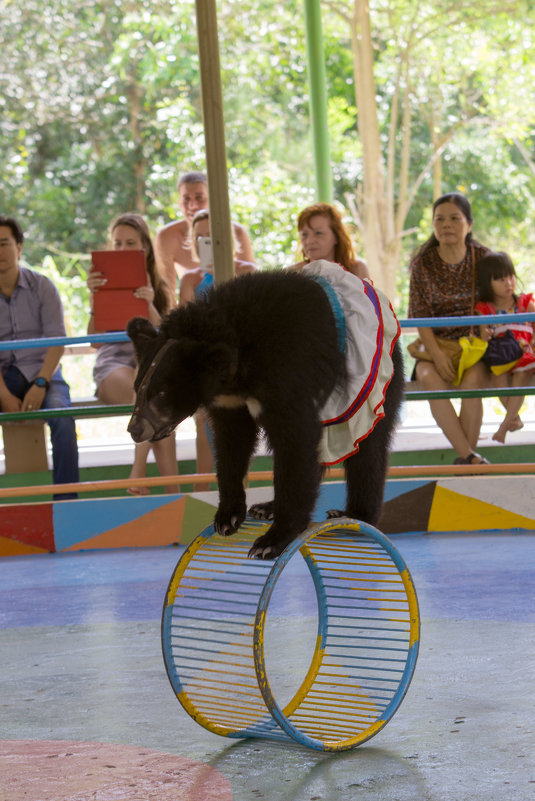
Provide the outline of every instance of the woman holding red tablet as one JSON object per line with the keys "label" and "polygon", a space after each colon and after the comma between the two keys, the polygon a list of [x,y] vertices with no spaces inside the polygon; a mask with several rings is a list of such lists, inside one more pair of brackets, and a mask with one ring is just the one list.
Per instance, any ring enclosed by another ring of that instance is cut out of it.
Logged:
{"label": "woman holding red tablet", "polygon": [[[154,248],[147,223],[138,213],[125,213],[116,218],[109,227],[112,250],[144,250],[146,257],[147,283],[133,290],[134,296],[147,302],[149,320],[156,326],[160,325],[161,317],[173,307],[173,296],[157,270]],[[98,351],[93,373],[98,400],[106,404],[132,404],[135,398],[134,387],[137,366],[133,344],[129,342],[94,344]],[[151,446],[161,475],[178,475],[174,434],[160,442],[136,444],[134,462],[130,478],[140,478],[146,476],[146,462]],[[90,291],[91,308],[88,333],[97,333],[94,324],[93,309],[95,294],[107,284],[104,275],[91,268],[88,275],[87,284]],[[148,488],[133,487],[127,491],[134,495],[150,494]],[[166,492],[177,492],[178,486],[166,486]]]}

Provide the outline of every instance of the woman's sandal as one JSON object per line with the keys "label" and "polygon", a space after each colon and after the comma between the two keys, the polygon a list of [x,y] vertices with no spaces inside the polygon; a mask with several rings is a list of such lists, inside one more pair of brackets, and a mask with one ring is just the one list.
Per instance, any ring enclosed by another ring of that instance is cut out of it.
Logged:
{"label": "woman's sandal", "polygon": [[[479,454],[475,452],[471,452],[467,457],[457,457],[454,461],[454,465],[469,465],[490,464],[490,462]],[[478,461],[474,461],[477,459]]]}

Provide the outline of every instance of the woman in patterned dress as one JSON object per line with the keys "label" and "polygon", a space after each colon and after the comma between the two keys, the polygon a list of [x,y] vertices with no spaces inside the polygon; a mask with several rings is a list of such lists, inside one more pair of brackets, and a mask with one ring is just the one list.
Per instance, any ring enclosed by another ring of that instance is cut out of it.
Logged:
{"label": "woman in patterned dress", "polygon": [[[473,311],[473,293],[474,267],[478,260],[490,250],[472,238],[473,219],[470,202],[460,193],[449,193],[438,198],[433,205],[433,234],[416,253],[410,265],[409,317],[444,317],[470,315]],[[480,398],[464,398],[458,415],[450,399],[430,400],[430,408],[435,420],[457,453],[455,464],[479,464],[488,462],[475,451],[482,422],[482,402]],[[419,328],[418,333],[423,347],[432,356],[432,361],[416,360],[415,376],[425,391],[450,389],[457,374],[450,360],[437,344],[436,335],[453,341],[469,334],[469,329],[465,326],[448,328]],[[489,371],[482,362],[477,362],[464,373],[459,389],[481,389],[489,383]]]}

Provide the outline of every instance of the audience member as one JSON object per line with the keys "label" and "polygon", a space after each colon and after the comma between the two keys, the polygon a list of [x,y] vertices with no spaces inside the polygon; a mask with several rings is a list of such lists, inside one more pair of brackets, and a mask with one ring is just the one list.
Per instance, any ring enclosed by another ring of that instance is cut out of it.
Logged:
{"label": "audience member", "polygon": [[[136,289],[134,295],[147,301],[149,320],[157,327],[163,315],[169,311],[173,304],[170,291],[158,273],[153,245],[147,223],[139,214],[125,213],[115,219],[110,228],[111,247],[115,250],[144,250],[146,255],[147,284]],[[101,402],[107,404],[129,404],[135,402],[134,383],[137,367],[133,343],[129,342],[97,344],[98,352],[93,373],[96,386],[96,394]],[[175,438],[174,434],[157,442],[136,444],[134,462],[130,475],[132,479],[146,476],[146,462],[151,446],[161,475],[177,475],[177,467]],[[107,282],[102,274],[92,269],[88,275],[87,284],[91,294],[91,310],[93,309],[94,295]],[[128,491],[132,495],[149,494],[149,488],[132,487]],[[92,310],[87,333],[96,333]],[[175,493],[178,489],[177,485],[168,485],[166,491]]]}
{"label": "audience member", "polygon": [[[180,281],[180,290],[179,295],[180,306],[199,298],[213,283],[213,265],[211,261],[204,266],[200,266],[187,272]],[[210,229],[209,210],[201,209],[194,215],[190,231],[191,248],[195,259],[200,262],[199,247],[199,238],[210,238]],[[234,268],[236,276],[255,271],[256,267],[254,263],[236,257],[236,253],[241,255],[238,242],[234,239]]]}
{"label": "audience member", "polygon": [[[409,317],[442,317],[471,315],[474,311],[475,264],[489,251],[472,237],[473,217],[469,201],[460,193],[448,193],[438,198],[433,205],[433,233],[411,260],[410,271]],[[480,464],[488,461],[475,452],[482,421],[482,401],[478,398],[464,398],[458,416],[450,399],[440,399],[429,401],[433,417],[457,453],[455,464]],[[436,336],[452,341],[469,334],[469,327],[418,328],[421,349],[431,356],[431,361],[418,359],[415,366],[415,376],[424,390],[443,390],[451,387],[457,372],[450,359],[440,348]],[[489,372],[481,361],[466,370],[459,385],[460,389],[482,388],[488,384]]]}
{"label": "audience member", "polygon": [[[14,218],[0,216],[0,339],[4,341],[66,336],[62,304],[58,291],[50,279],[40,273],[19,265],[24,237],[20,224]],[[59,363],[64,350],[63,346],[0,351],[0,408],[3,413],[67,407],[71,405],[69,388],[63,377]],[[51,434],[54,484],[79,482],[77,439],[74,417],[59,417],[47,419]],[[75,493],[60,493],[53,496],[56,501],[77,497]]]}
{"label": "audience member", "polygon": [[[213,265],[209,262],[205,268],[199,267],[186,273],[180,281],[180,305],[184,305],[190,302],[201,299],[205,293],[209,291],[213,283]],[[200,474],[213,472],[214,460],[211,443],[211,431],[205,410],[200,410],[195,414],[196,432],[196,450],[197,470]],[[200,238],[210,237],[210,227],[209,212],[206,208],[197,212],[193,218],[189,237],[193,254],[199,260],[198,242]],[[236,277],[256,270],[254,263],[235,258],[234,263]],[[195,490],[200,491],[210,488],[206,483],[195,484]],[[235,252],[237,248],[235,241]]]}
{"label": "audience member", "polygon": [[[489,342],[487,354],[484,358],[491,370],[493,387],[520,387],[524,385],[526,376],[535,370],[535,357],[534,348],[535,336],[533,323],[520,321],[489,326],[485,325],[480,327],[480,336]],[[490,252],[477,263],[479,301],[476,306],[476,312],[483,315],[496,314],[514,314],[535,311],[534,293],[516,293],[516,272],[511,258],[504,252]],[[507,433],[520,430],[523,426],[519,413],[525,398],[517,395],[500,398],[506,412],[505,418],[493,436],[493,440],[504,443]]]}
{"label": "audience member", "polygon": [[296,264],[292,265],[291,269],[299,269],[309,262],[323,260],[340,264],[346,270],[363,279],[369,279],[369,272],[365,262],[355,258],[352,242],[338,210],[332,205],[325,203],[317,203],[303,209],[298,216],[297,225],[300,242],[300,248],[304,259]]}
{"label": "audience member", "polygon": [[[180,280],[187,271],[199,267],[199,262],[192,248],[191,235],[190,229],[195,215],[198,211],[208,208],[208,195],[207,176],[201,172],[190,172],[181,176],[178,183],[178,205],[183,215],[183,219],[171,222],[164,226],[158,233],[155,239],[155,247],[158,261],[161,266],[163,278],[174,293],[176,288],[177,276]],[[236,251],[242,259],[248,262],[254,262],[253,251],[249,236],[245,228],[237,223],[233,223],[234,236],[237,244]]]}

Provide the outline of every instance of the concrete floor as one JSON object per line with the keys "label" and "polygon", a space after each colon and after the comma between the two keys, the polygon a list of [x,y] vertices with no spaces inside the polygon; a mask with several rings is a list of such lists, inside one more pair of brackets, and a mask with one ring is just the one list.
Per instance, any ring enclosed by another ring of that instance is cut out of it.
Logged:
{"label": "concrete floor", "polygon": [[[187,715],[174,696],[165,673],[160,646],[160,614],[167,583],[182,549],[178,548],[87,552],[5,558],[0,563],[0,801],[169,801],[254,801],[356,801],[527,801],[535,797],[535,533],[393,536],[393,540],[408,564],[418,592],[422,625],[420,654],[412,684],[399,710],[379,734],[355,750],[333,755],[311,751],[294,744],[255,740],[231,741],[204,730]],[[277,611],[291,650],[292,632],[306,626],[310,615],[305,593],[295,592]],[[300,659],[288,650],[283,658]]]}

